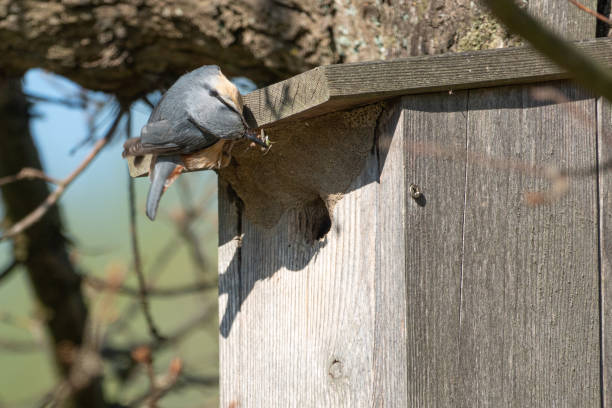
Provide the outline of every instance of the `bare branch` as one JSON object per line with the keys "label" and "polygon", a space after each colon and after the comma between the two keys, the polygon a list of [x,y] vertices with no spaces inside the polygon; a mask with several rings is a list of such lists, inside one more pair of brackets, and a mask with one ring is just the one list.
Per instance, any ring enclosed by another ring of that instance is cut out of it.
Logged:
{"label": "bare branch", "polygon": [[153,108],[154,110],[155,106],[148,97],[146,95],[141,98],[152,110]]}
{"label": "bare branch", "polygon": [[157,408],[157,402],[169,391],[173,388],[177,381],[182,368],[182,361],[176,356],[170,363],[167,371],[163,376],[155,378],[151,392],[149,396],[145,402],[145,406],[151,408]]}
{"label": "bare branch", "polygon": [[74,394],[88,385],[103,373],[103,367],[101,347],[108,324],[116,317],[113,306],[116,301],[117,290],[124,281],[125,275],[120,267],[108,269],[107,284],[112,289],[99,295],[92,304],[94,304],[93,310],[88,319],[84,332],[82,345],[78,346],[71,343],[62,343],[57,345],[59,355],[63,359],[70,362],[70,370],[67,376],[43,398],[39,405],[41,407],[63,407],[66,401]]}
{"label": "bare branch", "polygon": [[583,11],[587,13],[592,15],[601,21],[607,24],[612,25],[612,20],[600,13],[587,7],[581,3],[576,0],[567,0],[571,3]]}
{"label": "bare branch", "polygon": [[[71,155],[94,140],[97,132],[101,126],[103,126],[108,122],[109,118],[107,115],[103,115],[105,108],[109,105],[115,105],[108,108],[110,117],[116,116],[121,110],[121,108],[115,109],[113,108],[118,105],[114,98],[111,97],[104,101],[100,101],[93,105],[95,109],[91,112],[85,111],[88,115],[87,121],[88,125],[88,134],[69,151]],[[96,123],[96,118],[99,121]]]}
{"label": "bare branch", "polygon": [[8,176],[0,178],[0,187],[19,180],[24,180],[41,179],[50,183],[56,184],[60,184],[62,182],[60,180],[50,177],[40,170],[35,168],[26,167],[21,169],[18,174],[12,176]]}
{"label": "bare branch", "polygon": [[42,346],[39,342],[31,341],[21,341],[9,339],[0,339],[0,349],[6,351],[23,353],[24,352],[40,352]]}
{"label": "bare branch", "polygon": [[[200,376],[188,373],[183,370],[178,377],[177,381],[171,387],[166,390],[166,394],[170,392],[174,392],[189,386],[200,386],[217,387],[219,383],[219,376]],[[139,396],[127,405],[129,407],[140,407],[147,399],[150,393],[147,393]]]}
{"label": "bare branch", "polygon": [[123,111],[120,111],[116,117],[106,135],[95,144],[91,151],[76,169],[64,179],[57,183],[57,188],[33,211],[21,220],[11,226],[4,234],[0,236],[0,241],[11,238],[19,234],[43,217],[46,213],[58,200],[67,188],[88,166],[98,154],[107,144],[117,127],[123,115]]}
{"label": "bare branch", "polygon": [[15,271],[17,266],[21,263],[15,259],[0,271],[0,281],[1,281],[11,275],[11,273]]}
{"label": "bare branch", "polygon": [[[177,254],[176,247],[178,244],[178,238],[172,238],[167,243],[156,255],[156,256],[151,265],[153,265],[148,274],[149,278],[149,290],[154,287],[153,285],[165,270],[167,270],[166,266],[173,258]],[[127,328],[130,320],[139,308],[139,302],[133,302],[122,310],[120,317],[109,329],[109,333],[114,333],[119,332]]]}
{"label": "bare branch", "polygon": [[[138,280],[139,290],[139,298],[143,313],[150,333],[157,340],[162,340],[163,338],[160,334],[153,320],[150,309],[147,293],[147,286],[143,271],[139,247],[136,220],[134,182],[128,171],[129,209],[130,231],[131,242],[134,267]],[[127,129],[127,137],[130,138],[131,134],[131,113],[128,112]]]}
{"label": "bare branch", "polygon": [[182,370],[183,364],[180,358],[176,357],[171,361],[167,371],[163,376],[156,376],[153,367],[153,355],[151,350],[147,346],[143,346],[136,349],[131,353],[134,360],[145,366],[150,385],[150,390],[135,401],[130,404],[130,406],[138,406],[143,405],[148,408],[156,408],[159,400],[169,391],[173,388],[176,383]]}
{"label": "bare branch", "polygon": [[79,99],[75,100],[67,98],[58,98],[41,95],[36,95],[29,93],[24,93],[25,97],[30,100],[35,102],[39,102],[55,104],[77,109],[85,109],[87,106],[87,100],[81,94]]}
{"label": "bare branch", "polygon": [[194,384],[206,386],[218,386],[219,382],[219,376],[199,376],[187,373],[183,373],[180,377],[180,383],[185,385],[190,384]]}
{"label": "bare branch", "polygon": [[[147,296],[168,297],[186,295],[201,292],[210,289],[217,288],[217,283],[201,282],[197,283],[184,285],[171,288],[155,288],[147,287],[146,292]],[[118,294],[135,297],[141,297],[141,290],[139,289],[127,286],[121,286],[117,288],[111,287],[106,280],[90,275],[88,275],[83,277],[86,284],[97,290],[116,290]]]}
{"label": "bare branch", "polygon": [[[202,250],[202,246],[199,241],[199,239],[193,228],[193,224],[201,215],[204,211],[204,205],[193,205],[193,199],[189,187],[186,182],[179,179],[179,191],[181,194],[181,209],[171,214],[171,218],[176,226],[179,233],[183,239],[189,246],[194,263],[202,272],[206,272],[208,264],[206,257]],[[212,196],[217,186],[213,184],[208,186],[203,197],[208,197]]]}
{"label": "bare branch", "polygon": [[145,347],[154,352],[179,343],[193,331],[197,329],[202,323],[207,321],[211,317],[215,315],[217,302],[215,298],[214,300],[205,304],[199,312],[188,320],[184,322],[170,334],[160,340],[155,340],[147,342],[136,342],[120,348],[111,346],[104,346],[102,349],[102,355],[109,358],[118,355],[123,355],[141,347]]}
{"label": "bare branch", "polygon": [[541,24],[534,18],[515,4],[513,0],[484,0],[487,6],[509,29],[520,35],[530,42],[533,47],[552,60],[556,64],[570,72],[577,82],[597,93],[612,101],[612,71],[598,63],[581,52],[573,45],[565,41]]}

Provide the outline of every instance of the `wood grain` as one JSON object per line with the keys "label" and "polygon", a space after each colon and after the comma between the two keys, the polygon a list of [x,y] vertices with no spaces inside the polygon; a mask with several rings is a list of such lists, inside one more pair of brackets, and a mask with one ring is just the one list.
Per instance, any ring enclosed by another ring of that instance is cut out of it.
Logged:
{"label": "wood grain", "polygon": [[[576,7],[568,1],[535,0],[530,2],[528,6],[529,13],[535,17],[548,27],[554,31],[560,36],[569,41],[584,40],[593,39],[596,35],[596,18],[592,16]],[[597,0],[580,0],[581,4],[593,10],[597,10]]]}
{"label": "wood grain", "polygon": [[369,405],[374,407],[408,406],[408,368],[405,363],[407,359],[408,324],[405,313],[407,303],[406,280],[406,263],[407,239],[403,221],[406,211],[404,175],[406,168],[404,128],[403,124],[404,110],[401,102],[391,105],[379,120],[378,136],[377,141],[378,191],[375,202],[362,204],[376,209],[376,235],[374,240],[376,263],[374,316],[375,337],[374,350],[373,402]]}
{"label": "wood grain", "polygon": [[[252,224],[242,216],[243,231],[240,276],[240,310],[226,335],[220,338],[224,350],[232,354],[221,360],[221,375],[233,389],[222,389],[222,406],[229,401],[236,401],[239,406],[249,407],[290,406],[309,407],[330,406],[365,407],[372,394],[372,355],[374,336],[374,318],[371,306],[374,302],[375,255],[371,237],[375,236],[376,220],[369,208],[361,204],[375,202],[376,183],[369,183],[347,195],[333,212],[338,226],[329,233],[326,242],[309,245],[302,241],[299,229],[301,213],[297,209],[288,213],[274,229],[266,230]],[[220,220],[220,229],[232,221],[223,216]],[[368,174],[364,173],[355,183],[363,183]],[[229,254],[224,253],[222,262],[226,263]]]}
{"label": "wood grain", "polygon": [[[406,345],[407,355],[409,406],[432,407],[457,407],[460,391],[460,378],[467,374],[459,368],[459,341],[462,261],[463,213],[465,194],[465,163],[463,155],[455,155],[455,151],[464,152],[466,147],[467,91],[461,91],[451,95],[445,93],[417,96],[409,96],[402,99],[406,163],[404,197],[406,208],[405,216],[406,252],[407,314],[408,337]],[[424,195],[420,200],[410,197],[409,186],[416,183]],[[438,156],[432,152],[445,153]]]}
{"label": "wood grain", "polygon": [[598,129],[598,148],[600,168],[599,173],[599,218],[601,273],[600,281],[601,291],[601,336],[602,358],[601,366],[602,384],[603,407],[612,407],[612,175],[609,168],[601,167],[612,160],[612,107],[608,101],[601,98],[598,101],[597,123]]}
{"label": "wood grain", "polygon": [[[461,389],[461,406],[599,406],[599,336],[596,183],[592,178],[572,182],[568,193],[549,204],[531,208],[526,206],[522,196],[528,191],[543,191],[550,187],[547,181],[524,173],[469,161],[467,173],[460,341]],[[468,158],[484,152],[489,158],[503,158],[505,163],[512,161],[552,166],[562,169],[595,166],[595,104],[588,94],[563,81],[554,86],[569,101],[564,103],[543,103],[532,100],[529,88],[515,87],[469,91]]]}
{"label": "wood grain", "polygon": [[[242,237],[241,212],[235,195],[228,184],[219,178],[218,187],[218,200],[219,234],[218,257],[219,287],[219,317],[220,327],[219,356],[221,366],[234,368],[239,366],[240,359],[239,342],[241,329],[239,319],[231,324],[229,318],[223,318],[231,315],[235,319],[238,314],[241,301],[241,241]],[[240,385],[245,379],[236,372],[234,376],[222,371],[219,379],[220,407],[230,407],[232,402],[231,397],[238,395]],[[232,338],[223,337],[223,334],[229,332],[231,325],[234,334]]]}
{"label": "wood grain", "polygon": [[[222,334],[220,338],[222,352],[221,367],[222,387],[221,406],[225,407],[234,400],[239,406],[258,407],[283,406],[316,407],[338,407],[405,406],[407,401],[406,372],[406,304],[404,256],[405,244],[401,219],[404,213],[404,197],[402,193],[405,170],[402,137],[396,126],[400,113],[392,108],[380,140],[394,140],[392,152],[386,152],[383,166],[375,149],[369,153],[363,170],[333,211],[334,223],[325,240],[309,244],[303,241],[304,212],[298,208],[287,212],[275,228],[268,230],[255,226],[241,215],[242,237],[239,288],[232,288],[239,296],[238,312],[233,319],[226,317],[227,302],[221,302]],[[235,225],[237,214],[222,210],[220,214],[220,230]],[[237,256],[224,248],[220,255],[220,265],[225,265]]]}
{"label": "wood grain", "polygon": [[[569,191],[546,205],[527,207],[523,193],[550,189],[550,180],[529,170],[535,165],[567,169],[591,168],[612,154],[612,109],[600,103],[598,129],[595,124],[596,104],[591,95],[567,81],[551,81],[537,99],[534,86],[475,88],[566,78],[564,74],[527,48],[473,53],[323,67],[245,97],[256,124],[265,126],[400,95],[430,93],[405,96],[388,106],[378,120],[376,148],[369,154],[363,170],[333,210],[334,222],[325,240],[311,245],[302,240],[305,214],[299,207],[286,212],[274,228],[266,230],[249,222],[225,185],[220,201],[220,234],[221,406],[271,407],[471,406],[598,406],[611,403],[610,389],[612,336],[608,336],[612,294],[609,287],[610,259],[607,209],[612,206],[607,174],[571,180]],[[596,23],[566,2],[529,1],[529,9],[571,39],[591,37]],[[580,43],[584,51],[600,55],[607,64],[612,45],[608,39]],[[409,188],[414,182],[425,195],[417,201],[410,197]],[[456,92],[431,92],[452,89]]]}
{"label": "wood grain", "polygon": [[[254,125],[269,126],[281,120],[309,117],[366,104],[401,95],[468,89],[514,84],[521,84],[568,78],[568,74],[529,47],[511,48],[417,57],[385,61],[378,61],[322,66],[277,84],[253,92],[245,96],[245,105],[252,111]],[[577,43],[578,48],[586,54],[607,65],[612,67],[612,39],[593,39]],[[572,18],[582,21],[584,12],[567,16],[573,22]],[[592,26],[593,34],[595,25],[593,19]],[[571,30],[566,30],[566,35],[570,35]],[[575,36],[582,36],[582,31]],[[551,4],[560,2],[545,2]]]}

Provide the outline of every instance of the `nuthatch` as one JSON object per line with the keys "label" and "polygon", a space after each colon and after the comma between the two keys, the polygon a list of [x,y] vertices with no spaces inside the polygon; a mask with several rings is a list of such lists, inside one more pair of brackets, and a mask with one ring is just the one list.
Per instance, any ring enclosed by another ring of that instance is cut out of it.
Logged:
{"label": "nuthatch", "polygon": [[180,174],[189,160],[196,160],[206,163],[208,168],[220,168],[223,164],[223,156],[228,154],[225,148],[231,145],[233,141],[245,137],[267,148],[267,143],[259,139],[248,126],[242,112],[243,108],[242,98],[236,87],[223,75],[218,66],[211,65],[201,67],[180,77],[163,96],[152,112],[148,121],[141,131],[140,137],[127,140],[124,145],[123,157],[153,154],[150,172],[151,184],[147,198],[146,215],[154,221],[162,194]]}

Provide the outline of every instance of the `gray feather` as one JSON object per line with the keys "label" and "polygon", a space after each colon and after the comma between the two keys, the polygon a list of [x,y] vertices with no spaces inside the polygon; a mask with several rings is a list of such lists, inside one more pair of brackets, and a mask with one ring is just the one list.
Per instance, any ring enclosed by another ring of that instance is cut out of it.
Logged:
{"label": "gray feather", "polygon": [[180,77],[164,95],[152,112],[147,123],[143,128],[139,138],[130,139],[125,142],[123,156],[140,156],[154,153],[154,162],[151,174],[151,184],[147,198],[146,213],[151,220],[155,218],[161,197],[166,187],[168,179],[182,162],[180,155],[192,153],[208,147],[220,140],[233,140],[245,137],[248,127],[240,109],[231,99],[220,93],[227,93],[227,81],[222,75],[218,66],[211,65],[202,67]]}
{"label": "gray feather", "polygon": [[213,145],[220,139],[233,140],[243,137],[248,129],[242,114],[230,99],[220,97],[216,89],[220,73],[219,67],[214,65],[202,67],[180,77],[164,95],[153,111],[148,122],[141,131],[140,146],[133,142],[129,150],[127,141],[124,147],[124,155],[141,155],[153,153],[160,155],[189,154]]}

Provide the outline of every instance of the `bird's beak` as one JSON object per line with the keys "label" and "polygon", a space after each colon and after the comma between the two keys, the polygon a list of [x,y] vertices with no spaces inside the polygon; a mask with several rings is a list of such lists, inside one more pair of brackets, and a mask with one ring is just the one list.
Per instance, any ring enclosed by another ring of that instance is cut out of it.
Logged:
{"label": "bird's beak", "polygon": [[246,138],[259,145],[265,148],[268,148],[270,144],[269,143],[269,142],[262,140],[259,138],[254,133],[247,131],[245,135]]}

